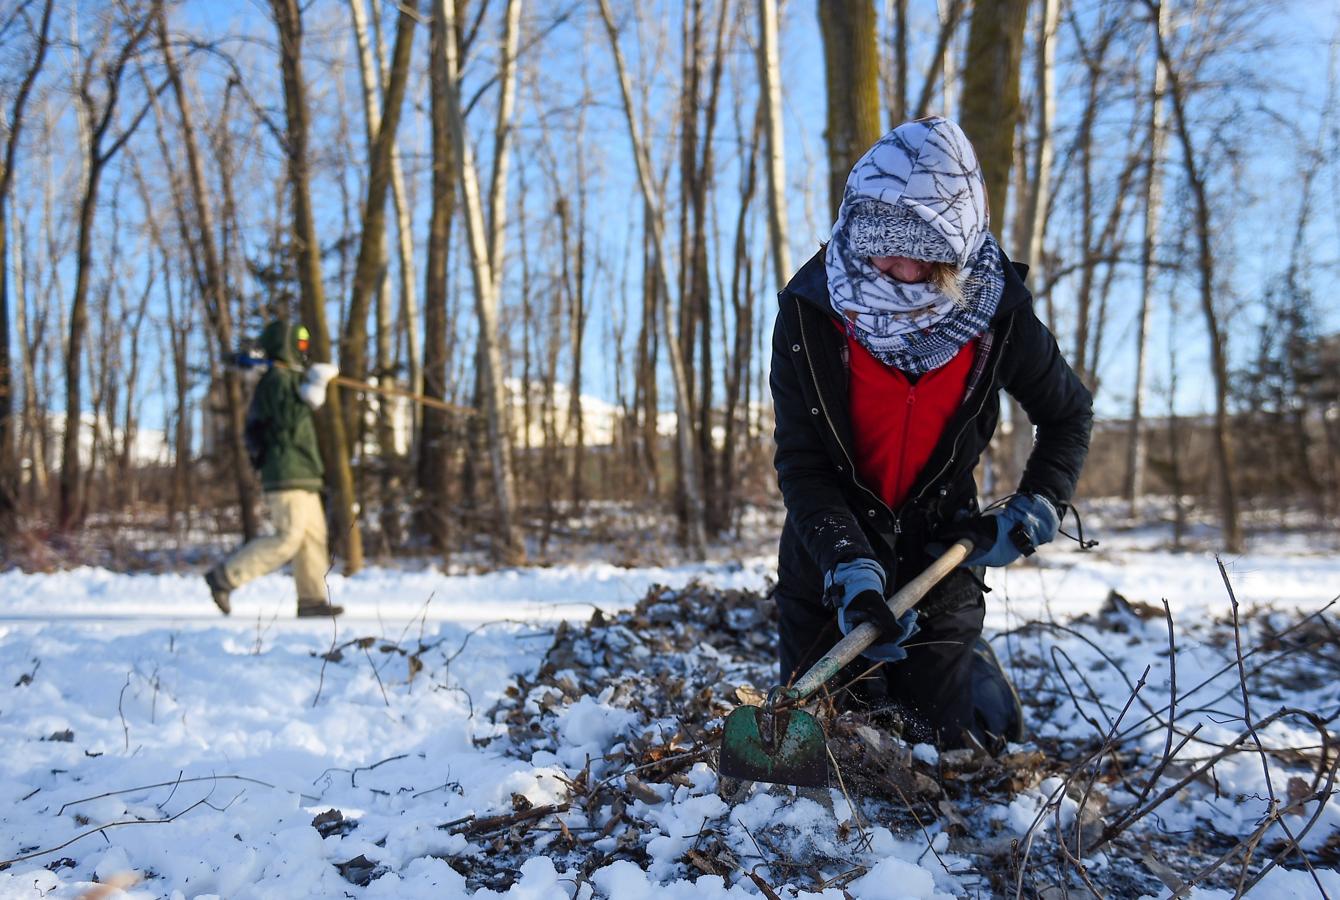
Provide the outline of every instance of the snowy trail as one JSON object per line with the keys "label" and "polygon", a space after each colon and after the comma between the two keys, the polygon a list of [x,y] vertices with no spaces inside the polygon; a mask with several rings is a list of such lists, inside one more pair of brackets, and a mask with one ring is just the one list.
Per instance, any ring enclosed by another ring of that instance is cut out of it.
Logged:
{"label": "snowy trail", "polygon": [[[588,618],[596,608],[609,613],[630,607],[654,584],[679,586],[694,578],[705,578],[718,587],[759,587],[772,564],[766,557],[729,565],[626,569],[606,564],[517,569],[483,574],[447,574],[434,569],[414,571],[370,568],[351,578],[332,573],[327,579],[332,601],[347,607],[341,623],[403,625],[406,621],[453,622],[472,626],[500,618],[542,622]],[[258,622],[329,632],[329,623],[293,623],[293,583],[287,575],[273,574],[256,580],[233,594],[233,616],[223,619],[213,607],[200,574],[132,575],[85,568],[68,572],[27,575],[17,572],[0,573],[0,626],[74,621],[152,627],[216,627],[254,629]]]}
{"label": "snowy trail", "polygon": [[[655,583],[678,587],[697,577],[719,587],[761,589],[772,570],[768,556],[733,565],[629,569],[593,564],[464,575],[382,569],[329,579],[332,598],[350,611],[337,622],[339,639],[378,637],[369,648],[347,647],[340,662],[321,663],[332,642],[331,624],[294,621],[291,580],[271,575],[237,593],[231,619],[215,614],[199,575],[121,575],[91,568],[51,574],[0,573],[0,860],[56,845],[103,823],[181,815],[171,823],[119,826],[0,872],[0,897],[77,897],[95,879],[132,871],[145,880],[128,897],[466,897],[465,881],[444,859],[469,850],[464,839],[438,827],[459,817],[509,810],[516,793],[539,805],[563,800],[565,771],[550,760],[519,761],[473,743],[499,730],[482,716],[516,673],[532,671],[543,657],[555,622],[629,608]],[[1229,602],[1212,555],[1135,551],[1136,540],[1116,538],[1094,554],[1048,549],[1041,562],[991,574],[987,627],[1000,631],[1034,618],[1061,620],[1098,610],[1111,589],[1155,606],[1166,596],[1180,625],[1227,615]],[[1340,592],[1340,559],[1263,549],[1227,562],[1235,590],[1249,616],[1258,608],[1314,611]],[[923,862],[925,844],[893,839],[884,831],[885,862],[852,887],[854,897],[952,896],[963,892],[954,877]],[[668,862],[649,875],[622,861],[592,879],[607,897],[754,897],[753,889],[706,875],[694,883],[658,877],[674,868]],[[665,834],[692,834],[718,805],[712,772],[699,764],[692,795],[665,808]],[[574,883],[540,855],[525,866],[511,897],[570,898]],[[592,700],[567,726],[574,745],[602,746],[618,728],[623,713]],[[421,619],[437,681],[413,680],[406,656],[379,649],[383,641],[417,643]],[[771,800],[759,794],[742,814],[790,815],[799,827],[832,828],[832,815],[805,801],[765,814]],[[390,870],[363,889],[349,883],[334,866],[363,854]],[[322,840],[311,824],[314,815],[332,807],[360,820],[357,830]],[[1219,665],[1222,653],[1187,640],[1186,678]],[[104,792],[212,775],[225,777],[89,800]],[[1093,676],[1110,704],[1120,706],[1125,688],[1118,678]],[[1058,721],[1048,727],[1080,736],[1088,725]],[[1263,885],[1279,884],[1282,898],[1295,873],[1281,872]],[[905,890],[890,895],[875,888],[895,875]],[[1252,772],[1232,775],[1250,792]],[[1302,698],[1336,697],[1333,686]],[[1092,658],[1071,647],[1081,665]]]}

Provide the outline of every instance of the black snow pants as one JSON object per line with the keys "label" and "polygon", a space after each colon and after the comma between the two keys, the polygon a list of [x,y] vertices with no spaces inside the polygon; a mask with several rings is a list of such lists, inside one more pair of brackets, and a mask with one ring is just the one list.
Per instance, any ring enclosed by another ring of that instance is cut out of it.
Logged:
{"label": "black snow pants", "polygon": [[[917,605],[920,630],[904,646],[909,656],[901,662],[883,665],[869,675],[853,682],[875,662],[860,656],[827,685],[829,691],[841,690],[836,698],[842,707],[901,715],[903,738],[911,743],[932,743],[946,750],[976,743],[996,751],[1006,738],[1018,741],[1022,735],[1021,713],[1013,688],[981,638],[986,603],[979,580],[962,568],[950,574]],[[824,606],[821,598],[796,596],[780,588],[774,592],[779,611],[779,655],[781,683],[789,683],[800,677],[841,638],[834,610]],[[979,710],[976,699],[984,696],[1012,707],[1007,710]]]}

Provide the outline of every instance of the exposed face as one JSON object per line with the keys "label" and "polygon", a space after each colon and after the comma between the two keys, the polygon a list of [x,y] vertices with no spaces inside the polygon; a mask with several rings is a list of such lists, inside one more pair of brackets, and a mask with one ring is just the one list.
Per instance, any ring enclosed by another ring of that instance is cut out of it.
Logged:
{"label": "exposed face", "polygon": [[933,267],[933,263],[900,256],[871,256],[868,262],[885,275],[903,283],[920,283],[929,280]]}

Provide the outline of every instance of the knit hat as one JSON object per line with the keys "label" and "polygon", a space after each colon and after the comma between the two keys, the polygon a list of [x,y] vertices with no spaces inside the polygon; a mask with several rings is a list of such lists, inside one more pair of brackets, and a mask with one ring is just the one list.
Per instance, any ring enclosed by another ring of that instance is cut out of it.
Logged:
{"label": "knit hat", "polygon": [[846,223],[846,233],[850,252],[863,257],[903,257],[924,261],[958,264],[958,256],[940,231],[907,206],[870,199],[865,199],[852,204]]}

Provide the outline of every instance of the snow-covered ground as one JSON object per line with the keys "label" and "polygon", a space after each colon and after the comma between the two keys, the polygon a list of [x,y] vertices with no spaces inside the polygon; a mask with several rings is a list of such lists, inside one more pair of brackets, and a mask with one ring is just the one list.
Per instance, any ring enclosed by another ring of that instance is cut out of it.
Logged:
{"label": "snow-covered ground", "polygon": [[[99,882],[122,883],[129,898],[457,897],[470,893],[452,857],[489,852],[450,824],[517,809],[516,795],[537,806],[562,803],[581,753],[538,754],[527,760],[505,752],[505,728],[487,717],[515,676],[535,672],[559,623],[630,608],[654,584],[680,586],[695,578],[718,587],[763,590],[774,560],[762,555],[729,564],[635,569],[589,564],[465,575],[383,569],[329,579],[331,597],[349,611],[338,621],[295,621],[292,581],[275,574],[237,592],[231,619],[215,613],[199,575],[128,575],[90,568],[51,574],[0,573],[0,860],[15,860],[0,873],[0,897],[79,897]],[[1100,657],[1114,656],[1134,678],[1149,664],[1148,689],[1123,722],[1133,724],[1167,701],[1168,664],[1163,619],[1133,623],[1125,634],[1042,632],[1019,628],[1031,620],[1070,624],[1099,610],[1113,589],[1132,602],[1169,603],[1178,630],[1177,679],[1182,690],[1217,672],[1234,655],[1203,628],[1231,612],[1227,592],[1212,555],[1160,551],[1148,532],[1106,537],[1097,553],[1050,547],[1033,562],[991,574],[987,627],[1021,682],[1031,679],[1029,664],[1059,645],[1087,679],[1079,700],[1032,712],[1031,729],[1056,739],[1082,739],[1117,717],[1131,689]],[[838,794],[834,807],[762,791],[732,805],[717,794],[715,772],[699,762],[666,802],[647,814],[660,831],[647,842],[650,866],[617,860],[579,880],[537,853],[502,895],[515,898],[712,898],[762,896],[748,877],[689,876],[678,863],[692,837],[717,818],[753,830],[782,823],[819,845],[841,845],[850,812]],[[1280,537],[1225,562],[1246,622],[1293,621],[1340,595],[1340,561]],[[874,824],[869,844],[847,852],[870,870],[844,887],[851,898],[982,896],[981,881],[954,871],[947,834],[929,836],[949,871],[927,852],[927,837]],[[1246,756],[1218,768],[1219,797],[1189,796],[1162,820],[1165,829],[1193,829],[1212,815],[1244,835],[1262,814],[1268,789],[1258,757]],[[563,712],[562,736],[572,749],[608,748],[630,716],[602,693]],[[1294,858],[1257,885],[1255,897],[1340,895],[1340,875],[1326,868],[1309,875]],[[1302,679],[1290,696],[1259,699],[1258,720],[1282,705],[1331,714],[1340,708],[1336,682]],[[999,829],[1022,838],[1056,786],[1044,781],[997,811]],[[1294,720],[1263,732],[1267,744],[1309,746],[1319,742]],[[1340,829],[1340,812],[1329,806],[1303,846],[1321,847]],[[1207,714],[1198,743],[1230,740],[1242,727]],[[357,826],[314,828],[314,816],[334,808]],[[837,886],[820,891],[793,886],[779,895],[842,898]],[[1160,747],[1166,735],[1156,727],[1141,742]],[[1190,896],[1206,900],[1232,894],[1196,888]],[[1208,687],[1206,706],[1232,706]],[[1290,820],[1302,827],[1315,801]],[[1116,864],[1099,853],[1091,866]]]}

